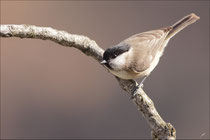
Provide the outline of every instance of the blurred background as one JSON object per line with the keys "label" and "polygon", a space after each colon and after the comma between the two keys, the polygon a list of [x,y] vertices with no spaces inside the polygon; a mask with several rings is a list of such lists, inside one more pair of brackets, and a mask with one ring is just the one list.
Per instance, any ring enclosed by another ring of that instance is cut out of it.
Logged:
{"label": "blurred background", "polygon": [[[33,39],[5,38],[1,38],[1,139],[8,139],[109,139],[150,139],[150,128],[131,100],[129,95],[120,88],[116,79],[92,58],[86,56],[79,51],[73,48],[64,47],[50,41],[37,40]],[[40,26],[52,27],[59,30],[64,30],[70,33],[84,35],[94,40],[104,49],[116,44],[130,36],[137,33],[160,28],[174,24],[178,20],[186,15],[194,12],[202,18],[198,21],[185,29],[174,37],[169,43],[159,64],[149,77],[144,84],[144,89],[154,102],[158,111],[165,121],[173,124],[177,131],[177,139],[209,139],[209,1],[103,1],[99,2],[93,1],[1,1],[1,24],[30,24]]]}

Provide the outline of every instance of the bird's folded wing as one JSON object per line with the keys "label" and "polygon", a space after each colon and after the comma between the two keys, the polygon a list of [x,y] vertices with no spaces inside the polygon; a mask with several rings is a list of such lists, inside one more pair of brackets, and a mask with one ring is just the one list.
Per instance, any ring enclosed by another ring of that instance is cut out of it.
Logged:
{"label": "bird's folded wing", "polygon": [[167,27],[162,29],[156,30],[154,30],[137,34],[132,36],[129,38],[123,41],[123,43],[127,43],[131,45],[133,50],[132,50],[135,54],[131,56],[134,61],[131,61],[136,64],[131,64],[132,67],[130,67],[134,72],[138,73],[144,71],[149,68],[153,61],[156,55],[157,53],[158,55],[158,51],[163,51],[159,49],[162,48],[162,44],[163,44],[167,35],[171,28],[169,27]]}

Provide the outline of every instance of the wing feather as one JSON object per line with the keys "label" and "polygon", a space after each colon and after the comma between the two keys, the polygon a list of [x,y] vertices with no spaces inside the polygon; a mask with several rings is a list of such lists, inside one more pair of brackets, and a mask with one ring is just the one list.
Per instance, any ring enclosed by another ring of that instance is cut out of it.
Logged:
{"label": "wing feather", "polygon": [[170,31],[168,26],[165,28],[157,30],[154,30],[137,34],[132,36],[129,38],[123,41],[122,43],[126,43],[131,45],[133,50],[132,50],[135,55],[132,55],[130,59],[133,59],[133,63],[128,66],[131,69],[135,72],[138,73],[143,71],[149,68],[157,53],[157,51],[159,51],[163,43],[164,42],[169,31]]}

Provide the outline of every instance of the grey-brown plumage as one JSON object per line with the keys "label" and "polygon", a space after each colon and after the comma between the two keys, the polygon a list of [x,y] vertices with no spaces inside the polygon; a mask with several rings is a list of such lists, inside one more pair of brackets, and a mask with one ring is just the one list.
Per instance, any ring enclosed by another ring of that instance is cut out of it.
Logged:
{"label": "grey-brown plumage", "polygon": [[108,48],[104,53],[103,57],[104,61],[101,62],[110,70],[110,72],[119,77],[125,79],[132,79],[144,77],[147,77],[156,66],[158,64],[160,57],[161,57],[168,42],[174,35],[189,25],[193,23],[200,18],[194,14],[191,14],[183,18],[173,25],[171,26],[156,30],[154,30],[137,34],[130,37],[121,42],[117,45],[111,48]]}
{"label": "grey-brown plumage", "polygon": [[128,44],[133,47],[133,51],[134,55],[129,58],[129,57],[126,59],[132,59],[135,60],[130,62],[132,63],[128,63],[128,68],[130,68],[135,72],[137,73],[142,72],[149,68],[158,52],[163,52],[166,37],[171,29],[172,29],[171,27],[167,27],[165,28],[151,31],[138,34],[131,37],[122,42]]}

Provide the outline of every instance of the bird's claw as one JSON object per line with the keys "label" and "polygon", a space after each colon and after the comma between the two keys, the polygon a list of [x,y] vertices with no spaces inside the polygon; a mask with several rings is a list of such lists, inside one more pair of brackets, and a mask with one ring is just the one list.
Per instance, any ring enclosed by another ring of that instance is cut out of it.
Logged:
{"label": "bird's claw", "polygon": [[132,94],[131,97],[131,99],[134,99],[135,98],[138,93],[139,95],[138,90],[139,88],[143,88],[144,84],[143,86],[143,83],[140,83],[136,88]]}
{"label": "bird's claw", "polygon": [[138,84],[138,88],[143,88],[144,84],[142,83],[141,82],[139,86]]}

